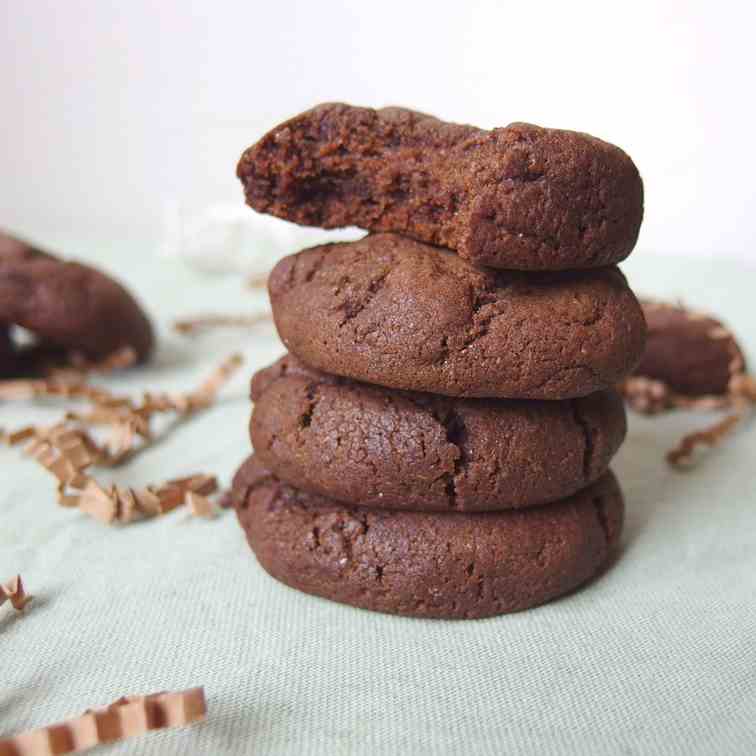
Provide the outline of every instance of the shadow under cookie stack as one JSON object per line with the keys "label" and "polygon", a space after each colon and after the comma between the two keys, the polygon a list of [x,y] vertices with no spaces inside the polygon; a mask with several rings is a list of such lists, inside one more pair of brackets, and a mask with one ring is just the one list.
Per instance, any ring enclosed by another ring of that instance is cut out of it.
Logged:
{"label": "shadow under cookie stack", "polygon": [[355,225],[372,232],[360,241],[314,247],[283,259],[270,274],[269,290],[276,327],[290,354],[253,376],[251,436],[255,451],[234,477],[234,504],[257,560],[273,577],[299,590],[363,608],[417,617],[480,618],[533,607],[571,591],[601,571],[615,553],[623,522],[623,496],[608,466],[627,432],[624,406],[614,387],[636,366],[644,347],[645,325],[641,308],[615,264],[632,252],[643,215],[643,184],[631,159],[618,148],[587,135],[520,124],[490,131],[450,123],[400,108],[377,110],[327,103],[280,125],[244,153],[236,170],[252,208],[301,224],[330,228]]}

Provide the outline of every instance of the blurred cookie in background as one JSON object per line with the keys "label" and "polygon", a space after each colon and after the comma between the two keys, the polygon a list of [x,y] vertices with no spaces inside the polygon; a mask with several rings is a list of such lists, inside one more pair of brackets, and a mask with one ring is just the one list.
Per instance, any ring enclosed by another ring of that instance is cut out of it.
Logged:
{"label": "blurred cookie in background", "polygon": [[[120,364],[146,361],[152,352],[155,341],[152,325],[142,306],[127,289],[104,272],[87,265],[61,259],[9,234],[0,232],[0,374],[5,376],[34,374],[41,371],[45,365],[78,365],[115,359]],[[25,340],[16,338],[17,326],[25,331]]]}

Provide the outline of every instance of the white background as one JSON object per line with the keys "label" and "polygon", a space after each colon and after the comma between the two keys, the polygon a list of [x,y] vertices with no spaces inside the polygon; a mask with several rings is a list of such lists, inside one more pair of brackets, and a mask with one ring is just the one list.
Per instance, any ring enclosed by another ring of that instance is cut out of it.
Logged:
{"label": "white background", "polygon": [[0,107],[2,114],[0,224],[37,238],[63,233],[76,238],[138,239],[149,252],[162,237],[165,207],[177,202],[192,213],[216,202],[243,202],[233,169],[241,150],[277,121],[323,100],[340,100],[366,105],[403,104],[450,119],[488,127],[519,120],[592,132],[627,149],[639,166],[646,183],[646,219],[638,249],[663,253],[738,256],[755,262],[756,162],[754,147],[754,12],[752,3],[636,2],[418,2],[387,0],[370,3],[343,0],[240,2],[156,1],[0,0]]}

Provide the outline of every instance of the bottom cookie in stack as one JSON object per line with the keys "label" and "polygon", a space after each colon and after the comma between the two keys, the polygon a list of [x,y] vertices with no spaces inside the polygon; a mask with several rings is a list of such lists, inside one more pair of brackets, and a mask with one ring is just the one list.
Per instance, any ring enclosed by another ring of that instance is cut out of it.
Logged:
{"label": "bottom cookie in stack", "polygon": [[345,505],[324,497],[302,492],[281,481],[252,456],[244,463],[234,478],[234,503],[240,523],[260,564],[271,576],[301,591],[366,609],[416,617],[456,619],[483,618],[530,608],[570,592],[597,574],[608,563],[619,541],[624,515],[623,497],[613,473],[607,472],[599,480],[568,498],[538,507],[490,512],[442,512],[392,511]]}

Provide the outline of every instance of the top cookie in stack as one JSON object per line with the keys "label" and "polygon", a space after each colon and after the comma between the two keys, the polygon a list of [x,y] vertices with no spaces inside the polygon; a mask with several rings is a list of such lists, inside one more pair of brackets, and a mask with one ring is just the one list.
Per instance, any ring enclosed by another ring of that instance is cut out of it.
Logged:
{"label": "top cookie in stack", "polygon": [[634,248],[642,216],[642,183],[633,162],[619,149],[587,135],[518,124],[488,132],[396,108],[375,110],[328,103],[280,125],[243,154],[237,169],[251,207],[295,222],[328,228],[356,225],[374,232],[358,242],[318,246],[283,259],[270,275],[269,289],[277,330],[292,355],[254,378],[251,435],[257,453],[236,474],[235,499],[239,519],[262,565],[278,579],[305,591],[371,609],[428,617],[481,617],[531,607],[567,592],[598,572],[618,542],[623,516],[622,496],[607,466],[626,434],[624,409],[613,387],[633,370],[643,351],[646,329],[641,309],[616,264]]}
{"label": "top cookie in stack", "polygon": [[635,246],[643,214],[643,186],[635,165],[621,149],[585,134],[518,123],[490,131],[440,121],[436,118],[401,108],[372,109],[325,103],[280,125],[244,153],[237,168],[250,207],[300,224],[332,228],[355,225],[370,231],[396,232],[422,242],[450,248],[472,263],[503,269],[533,271],[593,268],[615,264],[626,258]]}

